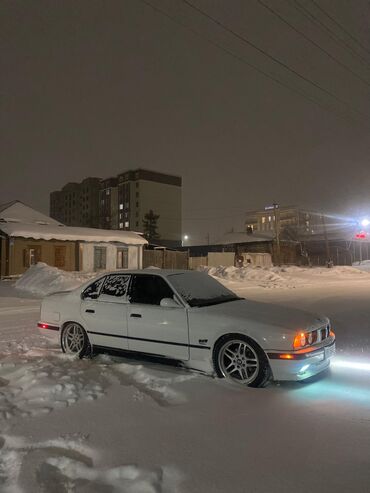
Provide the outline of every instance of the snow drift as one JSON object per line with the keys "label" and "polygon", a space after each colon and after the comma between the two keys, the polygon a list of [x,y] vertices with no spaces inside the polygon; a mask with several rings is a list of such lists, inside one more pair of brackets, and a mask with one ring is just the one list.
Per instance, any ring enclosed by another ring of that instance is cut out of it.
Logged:
{"label": "snow drift", "polygon": [[95,276],[97,273],[92,273],[88,274],[76,272],[69,272],[61,270],[55,267],[51,267],[44,263],[40,262],[35,265],[31,266],[18,280],[14,286],[19,290],[28,292],[38,296],[44,296],[53,292],[74,289],[90,278]]}
{"label": "snow drift", "polygon": [[294,288],[298,286],[310,285],[325,282],[340,282],[359,279],[370,279],[370,274],[357,268],[346,266],[337,266],[330,269],[323,267],[315,267],[311,268],[294,266],[268,267],[267,268],[250,266],[238,268],[233,266],[224,266],[212,267],[202,266],[198,269],[222,281],[243,284],[247,287],[280,288]]}

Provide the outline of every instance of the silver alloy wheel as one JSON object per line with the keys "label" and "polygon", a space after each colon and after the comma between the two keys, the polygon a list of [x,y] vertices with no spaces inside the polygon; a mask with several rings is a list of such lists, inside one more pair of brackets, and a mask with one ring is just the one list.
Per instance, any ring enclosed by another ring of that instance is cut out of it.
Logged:
{"label": "silver alloy wheel", "polygon": [[246,341],[238,339],[233,340],[228,340],[221,348],[218,354],[218,361],[219,367],[224,377],[229,378],[241,384],[247,385],[254,381],[258,374],[259,370],[259,359],[254,349]]}
{"label": "silver alloy wheel", "polygon": [[62,342],[66,353],[80,353],[84,347],[85,343],[85,338],[84,329],[80,325],[73,323],[69,323],[65,328],[62,335],[63,340]]}

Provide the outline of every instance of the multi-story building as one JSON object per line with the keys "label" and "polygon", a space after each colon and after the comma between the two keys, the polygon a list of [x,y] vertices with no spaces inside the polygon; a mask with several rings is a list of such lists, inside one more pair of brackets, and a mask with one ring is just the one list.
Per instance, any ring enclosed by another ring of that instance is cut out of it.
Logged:
{"label": "multi-story building", "polygon": [[157,225],[157,230],[161,244],[169,246],[177,246],[181,244],[182,199],[182,181],[181,177],[156,172],[143,169],[128,171],[118,174],[118,229],[133,230],[139,232],[143,232],[143,222],[146,214],[151,210],[159,217]]}
{"label": "multi-story building", "polygon": [[289,230],[294,230],[300,235],[310,235],[321,232],[323,223],[322,214],[294,206],[276,206],[272,205],[260,210],[251,211],[246,213],[246,217],[245,224],[247,232],[257,232],[274,233],[275,229],[275,221],[278,220],[280,231]]}
{"label": "multi-story building", "polygon": [[182,181],[181,177],[156,172],[143,169],[124,171],[115,177],[105,179],[93,178],[87,178],[80,183],[69,183],[63,187],[61,191],[52,192],[50,196],[50,216],[66,225],[71,226],[99,227],[105,229],[116,229],[143,232],[143,222],[146,214],[151,210],[158,216],[157,231],[161,245],[170,246],[181,246],[182,198]]}
{"label": "multi-story building", "polygon": [[99,228],[99,206],[100,178],[92,177],[88,177],[80,183],[68,183],[59,191],[55,191],[50,194],[50,216],[60,222],[68,226],[74,226]]}
{"label": "multi-story building", "polygon": [[99,195],[99,204],[100,227],[104,229],[119,229],[118,202],[118,178],[115,177],[102,180]]}

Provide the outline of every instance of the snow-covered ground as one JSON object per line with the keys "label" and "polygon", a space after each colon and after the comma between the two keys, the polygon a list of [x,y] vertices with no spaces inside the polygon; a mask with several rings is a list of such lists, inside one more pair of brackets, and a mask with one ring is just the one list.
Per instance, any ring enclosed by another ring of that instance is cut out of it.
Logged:
{"label": "snow-covered ground", "polygon": [[[352,269],[279,269],[244,273],[236,270],[211,272],[241,296],[328,314],[332,319],[337,336],[338,352],[337,361],[330,373],[309,384],[296,383],[272,384],[264,389],[243,388],[168,364],[146,359],[101,355],[91,360],[79,360],[64,355],[36,330],[39,306],[38,292],[45,292],[49,272],[44,271],[39,289],[29,275],[18,283],[18,290],[11,281],[0,282],[0,492],[106,493],[111,492],[145,493],[226,492],[244,493],[289,492],[369,492],[370,485],[370,370],[345,368],[339,364],[353,361],[370,364],[370,273]],[[53,271],[55,286],[58,290],[67,287],[59,273]],[[67,276],[70,287],[85,280]]]}

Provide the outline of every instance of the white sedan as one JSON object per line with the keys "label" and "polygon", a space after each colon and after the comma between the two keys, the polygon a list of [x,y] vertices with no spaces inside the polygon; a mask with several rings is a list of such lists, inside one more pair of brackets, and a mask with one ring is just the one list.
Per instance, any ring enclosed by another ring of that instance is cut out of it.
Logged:
{"label": "white sedan", "polygon": [[64,352],[78,354],[82,357],[93,352],[94,348],[138,352],[182,361],[188,367],[225,377],[239,383],[254,387],[263,386],[269,379],[280,380],[303,380],[326,369],[335,350],[335,337],[327,317],[317,317],[303,311],[242,299],[207,274],[201,272],[146,269],[139,271],[121,271],[104,274],[74,290],[52,294],[43,299],[41,310],[41,318],[38,325],[43,332],[57,337]]}

